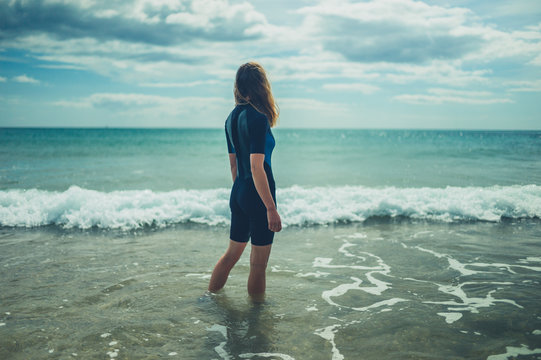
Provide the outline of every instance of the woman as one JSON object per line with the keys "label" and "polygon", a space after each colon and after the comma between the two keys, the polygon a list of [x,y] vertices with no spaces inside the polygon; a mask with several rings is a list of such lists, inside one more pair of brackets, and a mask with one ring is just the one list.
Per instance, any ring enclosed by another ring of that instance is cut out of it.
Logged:
{"label": "woman", "polygon": [[266,74],[262,66],[253,61],[240,66],[237,72],[234,91],[236,105],[226,121],[225,128],[233,185],[230,198],[231,217],[230,240],[228,249],[219,260],[213,271],[208,288],[209,292],[216,292],[224,287],[231,270],[239,259],[249,239],[251,239],[250,272],[248,280],[248,293],[253,296],[263,295],[266,287],[265,273],[274,235],[281,230],[281,220],[276,208],[275,193],[275,184],[271,168],[271,154],[275,144],[271,129],[276,124],[278,113]]}

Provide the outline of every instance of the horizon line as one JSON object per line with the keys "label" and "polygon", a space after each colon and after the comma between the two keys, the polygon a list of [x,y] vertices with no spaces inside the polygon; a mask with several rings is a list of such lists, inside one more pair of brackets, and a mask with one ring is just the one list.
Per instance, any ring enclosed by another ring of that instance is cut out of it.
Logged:
{"label": "horizon line", "polygon": [[[541,131],[541,128],[537,129],[520,128],[516,129],[492,128],[401,128],[357,127],[276,127],[272,130],[346,130],[376,130],[387,131],[391,130],[404,131],[492,131],[496,132],[500,131]],[[0,126],[0,129],[70,129],[93,130],[220,130],[224,127],[150,127],[96,126],[14,126]]]}

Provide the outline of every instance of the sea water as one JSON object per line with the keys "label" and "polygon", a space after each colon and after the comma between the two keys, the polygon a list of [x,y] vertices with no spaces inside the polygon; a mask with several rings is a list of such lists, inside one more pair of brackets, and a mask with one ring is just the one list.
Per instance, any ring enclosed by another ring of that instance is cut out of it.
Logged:
{"label": "sea water", "polygon": [[245,293],[250,258],[245,254],[233,271],[225,289],[216,295],[204,296],[212,268],[228,243],[230,175],[223,129],[0,129],[0,358],[150,358],[209,359],[493,359],[541,358],[541,131],[310,130],[274,129],[277,144],[273,157],[278,206],[285,228],[275,238],[268,271],[266,301],[254,303]]}

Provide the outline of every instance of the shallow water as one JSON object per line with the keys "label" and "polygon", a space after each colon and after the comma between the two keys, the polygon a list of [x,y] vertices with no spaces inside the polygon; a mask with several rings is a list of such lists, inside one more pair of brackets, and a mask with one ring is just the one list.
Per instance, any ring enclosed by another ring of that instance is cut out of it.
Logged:
{"label": "shallow water", "polygon": [[268,269],[267,296],[263,303],[253,302],[246,294],[249,248],[234,269],[225,289],[217,295],[203,297],[214,263],[227,245],[227,226],[183,225],[161,230],[149,229],[134,232],[61,230],[55,226],[32,229],[1,228],[0,237],[0,359],[83,358],[276,359],[502,359],[523,354],[520,358],[541,358],[541,232],[538,222],[445,224],[420,221],[369,221],[362,224],[287,228],[276,237]]}

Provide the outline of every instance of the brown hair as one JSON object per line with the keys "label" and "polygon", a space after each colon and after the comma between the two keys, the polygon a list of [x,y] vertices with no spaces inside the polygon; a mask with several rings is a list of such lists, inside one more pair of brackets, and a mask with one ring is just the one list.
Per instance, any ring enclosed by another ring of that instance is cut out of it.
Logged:
{"label": "brown hair", "polygon": [[240,66],[236,74],[234,90],[234,95],[236,104],[244,104],[249,103],[257,110],[267,116],[270,126],[275,127],[279,113],[279,109],[275,103],[270,84],[268,80],[264,69],[259,63],[253,62],[249,62]]}

